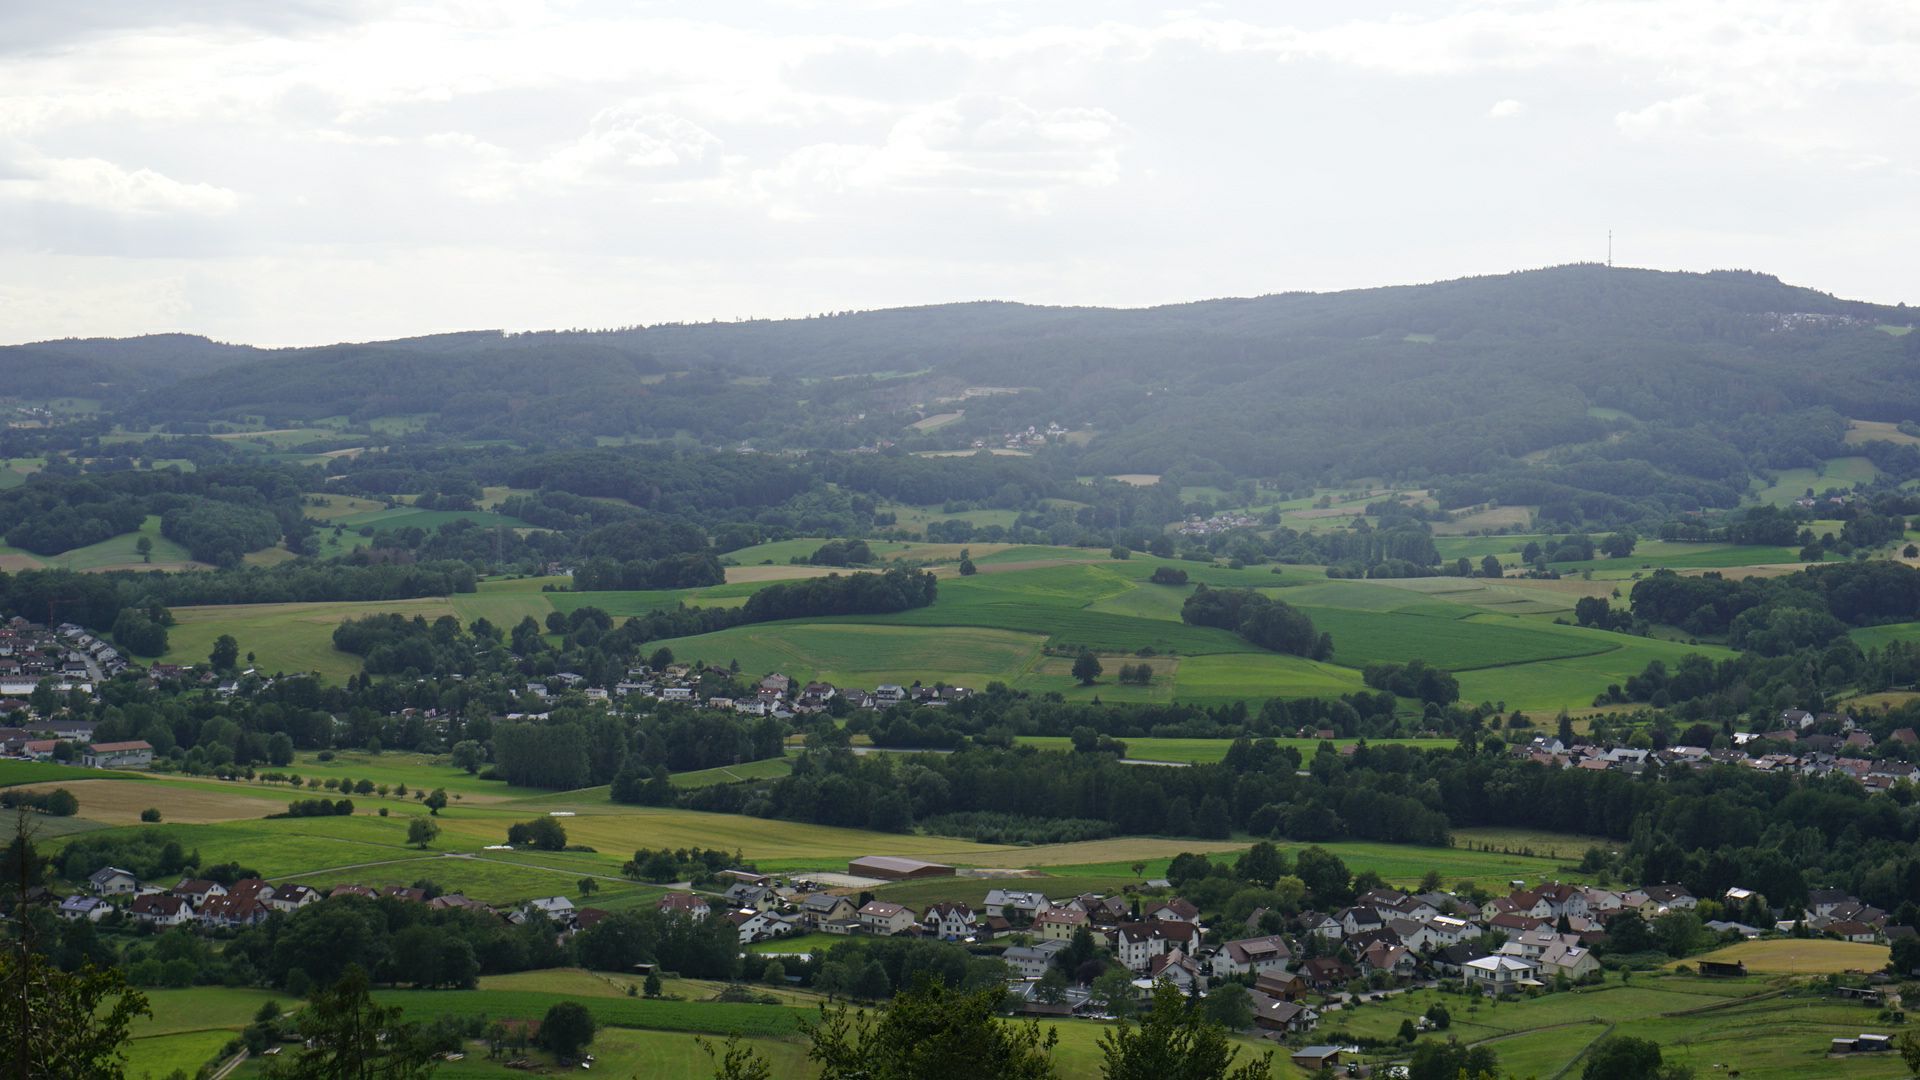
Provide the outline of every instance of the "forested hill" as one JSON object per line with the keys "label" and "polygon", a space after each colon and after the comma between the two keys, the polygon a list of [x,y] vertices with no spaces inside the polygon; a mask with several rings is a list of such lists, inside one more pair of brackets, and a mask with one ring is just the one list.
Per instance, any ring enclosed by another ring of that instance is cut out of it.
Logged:
{"label": "forested hill", "polygon": [[85,397],[117,402],[128,400],[139,393],[181,379],[243,364],[267,355],[260,349],[214,342],[204,337],[182,334],[161,334],[129,339],[67,339],[0,347],[0,392],[20,398]]}
{"label": "forested hill", "polygon": [[[847,448],[880,439],[910,439],[938,449],[1053,420],[1093,436],[1079,453],[1083,472],[1152,472],[1217,465],[1237,474],[1304,478],[1481,476],[1543,461],[1554,484],[1631,496],[1658,488],[1686,505],[1718,504],[1754,470],[1800,465],[1837,452],[1845,418],[1920,421],[1920,334],[1895,333],[1915,321],[1912,310],[1851,302],[1748,272],[1672,273],[1580,265],[1415,286],[1212,301],[1134,310],[963,303],[795,320],[660,326],[593,333],[475,334],[268,352],[242,366],[203,374],[148,393],[127,415],[150,423],[258,414],[277,420],[437,413],[441,428],[469,435],[564,441],[602,435],[673,437],[774,448]],[[933,440],[905,428],[918,414],[965,410]],[[1027,391],[960,398],[980,386]]]}

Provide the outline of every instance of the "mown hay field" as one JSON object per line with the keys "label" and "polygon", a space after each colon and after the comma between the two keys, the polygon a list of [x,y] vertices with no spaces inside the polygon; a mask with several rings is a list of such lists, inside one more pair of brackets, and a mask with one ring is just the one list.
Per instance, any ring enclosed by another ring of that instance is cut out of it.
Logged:
{"label": "mown hay field", "polygon": [[1690,960],[1695,963],[1705,960],[1727,963],[1744,962],[1750,971],[1791,974],[1817,974],[1840,973],[1852,970],[1877,971],[1886,965],[1889,953],[1887,946],[1821,939],[1796,939],[1789,938],[1741,942]]}

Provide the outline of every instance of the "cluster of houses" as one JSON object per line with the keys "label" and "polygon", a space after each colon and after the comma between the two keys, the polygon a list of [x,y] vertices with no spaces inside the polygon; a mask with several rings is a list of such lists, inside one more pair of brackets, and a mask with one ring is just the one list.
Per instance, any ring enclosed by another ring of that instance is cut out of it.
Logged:
{"label": "cluster of houses", "polygon": [[1628,747],[1609,747],[1574,741],[1571,745],[1553,736],[1540,736],[1511,750],[1515,756],[1553,768],[1574,768],[1598,771],[1619,770],[1635,775],[1649,767],[1692,767],[1727,764],[1768,772],[1809,776],[1847,775],[1871,791],[1885,791],[1898,782],[1920,783],[1920,765],[1887,755],[1891,747],[1920,748],[1920,734],[1910,727],[1893,730],[1881,744],[1849,715],[1787,710],[1780,716],[1781,726],[1764,732],[1733,732],[1731,747],[1710,749],[1693,746],[1672,746],[1657,750]]}
{"label": "cluster of houses", "polygon": [[144,740],[90,742],[91,724],[63,729],[56,725],[53,729],[0,728],[0,757],[20,760],[53,761],[62,743],[75,747],[71,764],[100,769],[143,769],[151,766],[154,752],[152,745]]}
{"label": "cluster of houses", "polygon": [[702,693],[700,671],[685,664],[672,664],[657,672],[645,666],[633,667],[611,690],[589,686],[586,677],[565,671],[548,677],[544,682],[531,682],[525,687],[527,694],[546,701],[560,691],[578,689],[592,701],[630,698],[689,704],[751,716],[767,716],[786,721],[829,710],[837,698],[853,710],[881,710],[904,704],[939,708],[972,696],[973,691],[962,687],[883,684],[871,690],[843,688],[819,681],[802,684],[779,672],[771,673],[755,682],[748,693],[737,696]]}
{"label": "cluster of houses", "polygon": [[1257,519],[1244,513],[1216,513],[1210,517],[1189,516],[1177,526],[1177,532],[1184,536],[1201,537],[1216,535],[1238,529],[1249,529],[1258,527],[1262,523]]}
{"label": "cluster of houses", "polygon": [[575,908],[566,897],[536,898],[504,913],[458,893],[430,897],[424,889],[393,885],[377,889],[355,884],[342,884],[322,889],[299,883],[272,884],[255,877],[226,884],[198,878],[182,879],[170,887],[141,881],[129,870],[106,865],[87,877],[87,891],[61,898],[55,910],[62,919],[98,921],[119,910],[133,922],[164,929],[189,924],[210,929],[236,929],[254,925],[277,913],[292,913],[314,903],[342,896],[385,897],[423,904],[436,909],[461,908],[499,915],[517,924],[542,914],[564,930],[582,929],[607,913]]}
{"label": "cluster of houses", "polygon": [[71,623],[50,627],[15,616],[0,626],[0,713],[21,713],[30,709],[29,697],[38,686],[49,679],[62,692],[78,691],[91,693],[96,682],[125,670],[129,663],[112,644]]}

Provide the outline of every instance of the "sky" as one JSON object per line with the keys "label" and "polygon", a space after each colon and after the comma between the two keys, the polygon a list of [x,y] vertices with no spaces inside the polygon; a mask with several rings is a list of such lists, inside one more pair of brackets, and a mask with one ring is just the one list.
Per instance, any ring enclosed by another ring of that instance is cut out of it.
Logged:
{"label": "sky", "polygon": [[0,342],[180,331],[264,345],[312,344],[471,329],[595,328],[991,299],[1118,306],[1408,283],[1607,258],[1609,229],[1617,264],[1672,269],[1750,268],[1855,299],[1920,302],[1912,243],[1920,228],[1920,5],[1907,0],[1478,0],[1474,2],[1210,3],[1181,8],[1122,0],[595,2],[590,0],[12,0],[0,5]]}

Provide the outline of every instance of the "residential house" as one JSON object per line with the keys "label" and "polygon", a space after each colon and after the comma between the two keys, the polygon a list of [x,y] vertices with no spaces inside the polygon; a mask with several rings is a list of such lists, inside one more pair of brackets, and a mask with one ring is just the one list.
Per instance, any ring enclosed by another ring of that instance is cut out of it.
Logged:
{"label": "residential house", "polygon": [[1447,976],[1461,976],[1464,964],[1490,955],[1484,946],[1473,940],[1439,949],[1432,957],[1432,964],[1439,974]]}
{"label": "residential house", "polygon": [[1650,902],[1658,906],[1661,911],[1678,910],[1692,910],[1697,904],[1697,900],[1684,887],[1676,885],[1656,885],[1648,887],[1644,890]]}
{"label": "residential house", "polygon": [[779,897],[770,887],[740,881],[725,890],[724,896],[729,905],[736,909],[749,909],[755,911],[765,911],[775,909],[779,904]]}
{"label": "residential house", "polygon": [[1514,991],[1528,984],[1537,984],[1538,966],[1534,961],[1509,955],[1494,955],[1470,961],[1462,966],[1462,975],[1468,987],[1490,994],[1503,995]]}
{"label": "residential house", "polygon": [[1235,976],[1250,972],[1259,975],[1272,971],[1284,971],[1292,955],[1284,938],[1278,935],[1268,935],[1225,942],[1212,959],[1212,969],[1215,976]]}
{"label": "residential house", "polygon": [[107,866],[94,871],[88,878],[88,885],[92,892],[99,896],[118,895],[128,895],[137,891],[139,883],[134,874],[121,868]]}
{"label": "residential house", "polygon": [[129,916],[138,921],[163,928],[180,925],[193,920],[195,916],[194,908],[187,900],[179,896],[160,894],[150,894],[136,897],[128,909]]}
{"label": "residential house", "polygon": [[1417,959],[1406,947],[1387,944],[1383,942],[1374,944],[1358,958],[1361,971],[1368,972],[1382,971],[1399,978],[1410,978],[1417,970]]}
{"label": "residential house", "polygon": [[562,928],[571,928],[575,919],[575,909],[570,899],[561,895],[528,900],[518,907],[509,917],[509,921],[522,926],[537,917],[542,917]]}
{"label": "residential house", "polygon": [[922,923],[927,933],[943,940],[954,941],[975,937],[978,922],[971,908],[964,903],[952,902],[941,902],[930,906],[923,915]]}
{"label": "residential house", "polygon": [[273,909],[287,913],[291,913],[320,900],[321,896],[317,890],[303,884],[293,883],[275,887],[268,902]]}
{"label": "residential house", "polygon": [[1177,949],[1151,959],[1146,976],[1151,982],[1172,985],[1186,995],[1190,996],[1197,992],[1204,993],[1206,986],[1206,979],[1198,964],[1183,952]]}
{"label": "residential house", "polygon": [[663,914],[676,914],[695,921],[700,921],[708,918],[712,910],[706,899],[694,893],[673,890],[656,900],[656,910]]}
{"label": "residential house", "polygon": [[1172,900],[1148,905],[1143,908],[1143,915],[1149,920],[1173,921],[1191,924],[1198,924],[1200,915],[1198,908],[1190,902],[1180,897]]}
{"label": "residential house", "polygon": [[1538,960],[1543,977],[1563,975],[1571,980],[1578,981],[1600,971],[1601,965],[1590,949],[1561,942],[1550,947],[1539,955]]}
{"label": "residential house", "polygon": [[831,893],[819,892],[795,898],[795,903],[801,916],[813,927],[822,928],[829,922],[853,919],[857,908],[847,897]]}
{"label": "residential house", "polygon": [[1304,1004],[1276,997],[1254,990],[1249,996],[1253,1011],[1255,1026],[1263,1030],[1289,1034],[1311,1031],[1317,1024],[1318,1014]]}
{"label": "residential house", "polygon": [[870,933],[881,936],[890,936],[906,932],[917,924],[917,916],[912,909],[888,901],[874,900],[858,909],[858,915],[862,928]]}
{"label": "residential house", "polygon": [[1004,917],[1016,922],[1029,921],[1052,905],[1044,894],[1037,892],[996,889],[989,890],[985,898],[985,908],[988,915]]}
{"label": "residential house", "polygon": [[1070,941],[1077,930],[1088,927],[1090,921],[1086,913],[1076,908],[1068,907],[1053,907],[1042,912],[1033,920],[1032,929],[1040,939]]}
{"label": "residential house", "polygon": [[1298,973],[1304,982],[1313,989],[1323,993],[1341,988],[1359,975],[1353,967],[1335,957],[1320,956],[1308,959],[1300,965]]}
{"label": "residential house", "polygon": [[264,920],[271,911],[267,904],[253,897],[230,893],[231,894],[209,897],[197,910],[198,919],[205,924],[218,927],[236,929],[254,925]]}
{"label": "residential house", "polygon": [[1015,946],[1008,948],[1001,957],[1014,975],[1024,979],[1037,979],[1044,975],[1054,956],[1067,948],[1067,943],[1058,941],[1048,941],[1029,946]]}
{"label": "residential house", "polygon": [[1153,959],[1166,953],[1168,941],[1166,935],[1153,925],[1146,923],[1131,923],[1122,925],[1114,931],[1113,950],[1115,958],[1130,971],[1143,972],[1148,970]]}
{"label": "residential house", "polygon": [[58,907],[57,914],[63,919],[71,921],[85,920],[91,922],[96,922],[112,911],[112,905],[102,897],[77,894],[65,898]]}
{"label": "residential house", "polygon": [[197,910],[209,897],[226,895],[228,890],[217,882],[201,879],[184,879],[170,891],[170,895],[183,899],[194,905]]}

